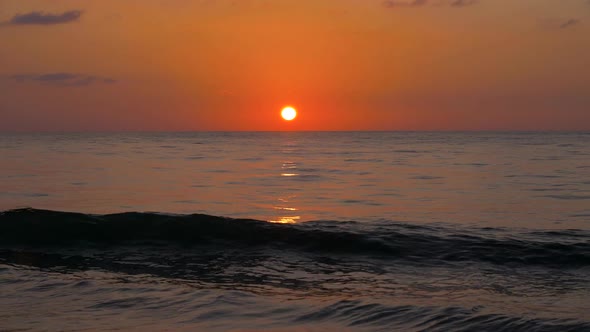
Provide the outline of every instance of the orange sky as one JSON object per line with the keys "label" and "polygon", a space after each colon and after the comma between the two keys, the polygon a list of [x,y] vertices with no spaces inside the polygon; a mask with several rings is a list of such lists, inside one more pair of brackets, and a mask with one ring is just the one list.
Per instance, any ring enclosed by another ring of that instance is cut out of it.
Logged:
{"label": "orange sky", "polygon": [[[0,0],[0,87],[0,131],[210,130],[590,130],[590,3],[585,0],[431,0],[427,2],[355,0],[41,0]],[[283,105],[297,106],[300,116],[289,124],[278,116]]]}

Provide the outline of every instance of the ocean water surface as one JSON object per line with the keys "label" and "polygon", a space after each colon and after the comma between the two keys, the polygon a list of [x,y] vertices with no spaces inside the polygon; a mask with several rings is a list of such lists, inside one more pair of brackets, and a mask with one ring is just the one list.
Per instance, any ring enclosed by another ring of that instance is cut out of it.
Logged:
{"label": "ocean water surface", "polygon": [[54,330],[327,331],[590,331],[590,133],[472,133],[344,132],[212,133],[4,134],[0,134],[0,272],[0,331]]}

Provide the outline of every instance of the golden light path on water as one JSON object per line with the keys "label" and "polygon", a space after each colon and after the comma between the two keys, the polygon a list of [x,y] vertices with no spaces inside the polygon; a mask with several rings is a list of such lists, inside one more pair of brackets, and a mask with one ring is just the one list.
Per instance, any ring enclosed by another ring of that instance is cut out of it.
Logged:
{"label": "golden light path on water", "polygon": [[269,220],[270,223],[290,224],[293,224],[298,222],[300,218],[299,216],[284,216],[286,217],[281,217],[277,220]]}
{"label": "golden light path on water", "polygon": [[[284,161],[281,166],[281,177],[289,178],[298,176],[299,174],[294,171],[297,169],[297,164],[292,161]],[[280,205],[272,207],[276,210],[294,213],[300,209],[290,206],[290,199],[294,197],[293,195],[286,197],[279,197]],[[297,223],[302,217],[298,215],[290,215],[288,216],[281,216],[272,220],[268,220],[269,222],[274,223],[290,224]]]}

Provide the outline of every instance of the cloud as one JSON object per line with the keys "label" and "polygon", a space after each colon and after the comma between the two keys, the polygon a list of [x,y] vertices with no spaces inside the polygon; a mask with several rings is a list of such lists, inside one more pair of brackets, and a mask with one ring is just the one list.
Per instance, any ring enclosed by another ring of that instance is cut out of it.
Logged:
{"label": "cloud", "polygon": [[91,75],[90,75],[60,72],[58,73],[34,74],[18,74],[10,76],[8,78],[19,83],[35,82],[43,84],[66,87],[77,86],[86,86],[94,84],[112,84],[117,82],[116,79]]}
{"label": "cloud", "polygon": [[581,19],[570,18],[568,19],[542,19],[539,21],[542,28],[543,27],[549,29],[568,29],[578,25],[581,23]]}
{"label": "cloud", "polygon": [[387,0],[382,3],[384,7],[388,8],[401,7],[417,7],[427,5],[429,0]]}
{"label": "cloud", "polygon": [[450,6],[455,7],[464,7],[476,4],[477,2],[477,0],[454,0],[450,2]]}
{"label": "cloud", "polygon": [[564,29],[572,27],[580,23],[580,20],[576,19],[570,19],[564,22],[559,25],[559,28]]}
{"label": "cloud", "polygon": [[430,0],[387,0],[382,2],[382,5],[387,8],[397,8],[422,7],[431,5],[436,6],[449,6],[457,8],[464,7],[476,4],[479,0],[440,0],[436,1]]}
{"label": "cloud", "polygon": [[11,20],[6,23],[9,25],[52,25],[70,23],[78,21],[83,12],[79,10],[73,10],[71,11],[67,11],[60,14],[56,14],[46,13],[39,11],[34,11],[29,13],[23,14],[16,14]]}

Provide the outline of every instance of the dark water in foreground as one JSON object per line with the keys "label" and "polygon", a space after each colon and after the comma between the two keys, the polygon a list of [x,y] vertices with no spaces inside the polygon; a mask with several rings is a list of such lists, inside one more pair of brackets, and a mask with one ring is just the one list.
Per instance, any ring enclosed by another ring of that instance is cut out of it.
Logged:
{"label": "dark water in foreground", "polygon": [[[112,134],[0,135],[0,266],[0,331],[77,331],[82,330],[197,331],[590,331],[590,134],[578,133],[184,133],[180,134]],[[157,213],[127,211],[162,211]]]}
{"label": "dark water in foreground", "polygon": [[360,330],[500,331],[590,331],[590,232],[581,230],[537,231],[522,229],[429,226],[387,222],[311,222],[300,224],[275,224],[262,221],[220,218],[204,215],[175,215],[129,213],[106,215],[89,215],[26,209],[5,212],[0,215],[0,266],[3,310],[0,319],[7,329],[23,328],[58,330],[102,329],[199,330]]}

